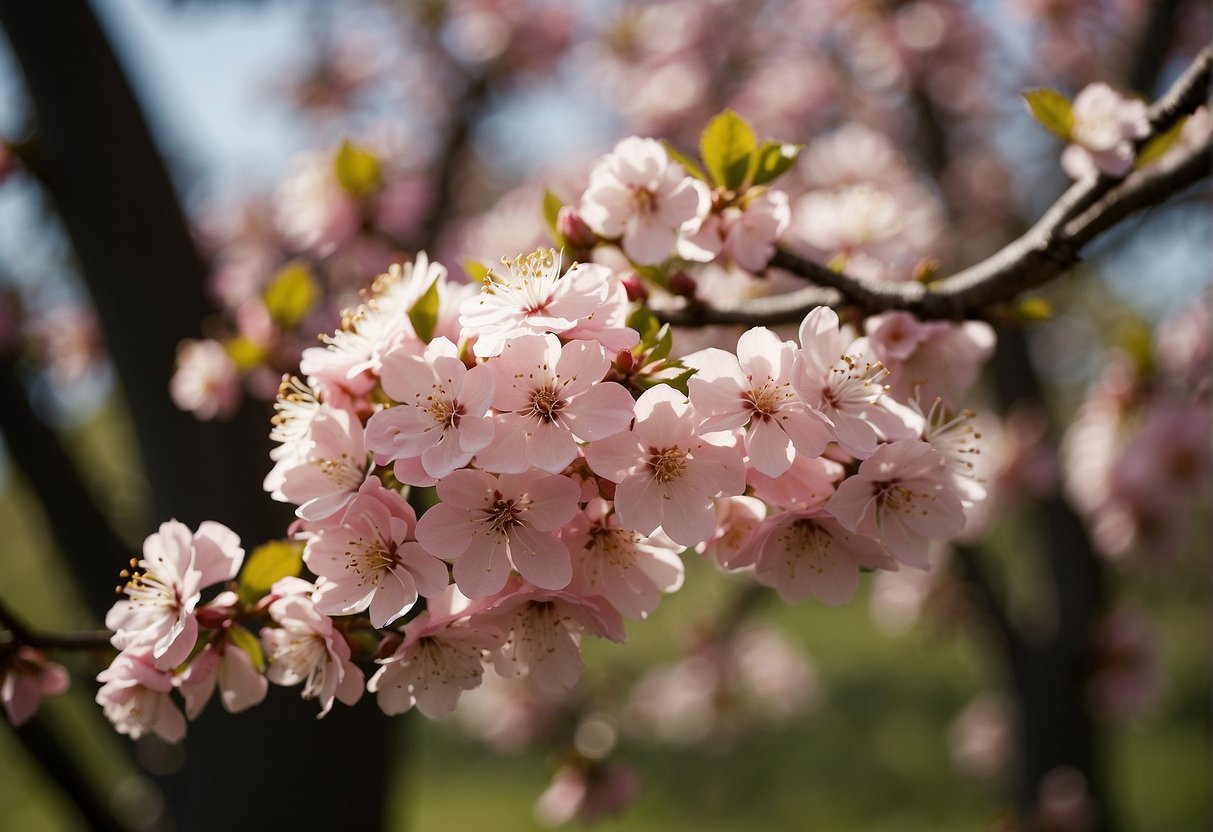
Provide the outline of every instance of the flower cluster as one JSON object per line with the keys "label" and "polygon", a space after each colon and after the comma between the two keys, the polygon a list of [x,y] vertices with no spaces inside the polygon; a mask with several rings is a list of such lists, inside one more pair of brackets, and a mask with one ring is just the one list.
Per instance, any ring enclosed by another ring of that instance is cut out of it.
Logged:
{"label": "flower cluster", "polygon": [[[729,168],[707,153],[711,180],[652,140],[631,138],[594,166],[578,208],[563,208],[554,234],[570,236],[591,261],[566,263],[560,251],[543,248],[482,270],[481,285],[457,283],[424,253],[381,276],[339,330],[302,354],[301,377],[287,377],[279,392],[272,436],[278,442],[264,486],[274,499],[295,505],[298,520],[274,552],[295,551],[295,562],[232,585],[204,604],[201,589],[235,579],[244,552],[230,530],[205,522],[196,533],[171,522],[150,538],[107,622],[122,653],[105,674],[99,700],[122,732],[180,738],[185,724],[167,692],[179,687],[192,718],[217,687],[228,710],[246,708],[264,697],[266,681],[297,686],[326,713],[336,700],[351,705],[369,690],[389,715],[416,708],[431,718],[445,717],[491,666],[500,676],[526,676],[543,691],[569,691],[581,677],[583,637],[624,640],[624,619],[645,619],[684,579],[683,553],[694,549],[721,569],[746,572],[787,600],[843,604],[855,594],[863,570],[927,569],[930,544],[955,537],[984,491],[973,475],[974,434],[969,414],[956,406],[993,343],[985,325],[923,324],[899,312],[870,320],[863,336],[824,306],[807,314],[794,338],[757,326],[722,344],[686,352],[637,298],[638,269],[612,267],[621,254],[634,263],[669,264],[731,260],[748,269],[762,268],[789,219],[787,195],[766,185],[794,162],[798,147],[771,143]],[[704,135],[732,136],[749,126],[726,113]],[[374,657],[379,667],[368,679],[358,660]]]}

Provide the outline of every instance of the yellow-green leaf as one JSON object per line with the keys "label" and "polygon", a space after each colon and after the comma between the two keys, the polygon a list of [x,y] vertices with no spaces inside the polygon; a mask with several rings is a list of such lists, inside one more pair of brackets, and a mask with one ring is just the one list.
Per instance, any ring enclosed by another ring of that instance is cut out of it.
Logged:
{"label": "yellow-green leaf", "polygon": [[757,186],[771,182],[789,170],[795,163],[803,149],[803,145],[771,141],[766,141],[758,149],[752,158],[750,174],[749,178],[752,185]]}
{"label": "yellow-green leaf", "polygon": [[336,178],[343,188],[354,197],[360,197],[381,185],[382,167],[378,158],[371,152],[344,140],[338,150],[334,161]]}
{"label": "yellow-green leaf", "polygon": [[1166,131],[1149,139],[1138,154],[1135,163],[1137,168],[1141,168],[1157,160],[1171,148],[1179,137],[1187,120],[1186,116],[1177,121],[1173,126]]}
{"label": "yellow-green leaf", "polygon": [[683,166],[687,173],[693,177],[706,182],[708,178],[700,166],[691,158],[679,150],[668,141],[663,140],[662,143],[671,159]]}
{"label": "yellow-green leaf", "polygon": [[245,372],[261,364],[266,359],[266,353],[264,348],[243,335],[238,335],[224,342],[224,347],[227,353],[239,371]]}
{"label": "yellow-green leaf", "polygon": [[755,136],[750,126],[742,117],[731,111],[725,110],[707,125],[700,138],[700,153],[708,172],[716,184],[730,190],[737,190],[743,183],[749,170],[751,156],[756,150],[757,144]]}
{"label": "yellow-green leaf", "polygon": [[481,283],[489,274],[491,268],[477,260],[465,259],[461,265],[470,282],[477,283]]}
{"label": "yellow-green leaf", "polygon": [[558,215],[563,205],[560,199],[551,191],[545,189],[543,200],[543,213],[552,239],[559,247],[564,248],[567,242],[557,228]]}
{"label": "yellow-green leaf", "polygon": [[1061,93],[1053,89],[1041,88],[1026,91],[1022,93],[1030,113],[1045,128],[1063,140],[1069,141],[1074,122],[1071,102]]}
{"label": "yellow-green leaf", "polygon": [[264,672],[266,665],[266,660],[259,639],[248,630],[238,625],[233,625],[227,629],[227,635],[232,645],[246,652],[259,672]]}
{"label": "yellow-green leaf", "polygon": [[254,604],[267,594],[274,583],[284,577],[297,576],[302,568],[303,543],[286,540],[273,540],[254,549],[247,559],[239,577],[239,597],[245,603]]}
{"label": "yellow-green leaf", "polygon": [[419,298],[408,311],[408,316],[415,332],[422,341],[428,343],[433,337],[438,318],[439,300],[438,282],[435,278],[431,283],[424,294]]}
{"label": "yellow-green leaf", "polygon": [[1016,316],[1020,321],[1026,323],[1041,322],[1051,319],[1054,314],[1052,304],[1046,299],[1039,297],[1025,297],[1018,301],[1015,308]]}
{"label": "yellow-green leaf", "polygon": [[291,329],[298,326],[311,310],[317,298],[318,290],[317,284],[308,267],[302,261],[292,261],[277,272],[263,293],[263,299],[267,310],[272,320],[282,328]]}

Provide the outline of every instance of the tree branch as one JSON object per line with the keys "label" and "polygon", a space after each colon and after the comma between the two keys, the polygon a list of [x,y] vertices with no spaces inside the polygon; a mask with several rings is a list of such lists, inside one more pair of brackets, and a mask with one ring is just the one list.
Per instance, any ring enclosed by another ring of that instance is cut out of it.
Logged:
{"label": "tree branch", "polygon": [[[1081,248],[1134,212],[1158,204],[1209,175],[1213,166],[1209,141],[1173,160],[1131,173],[1125,178],[1103,176],[1082,180],[1071,186],[1026,233],[981,263],[929,284],[865,279],[831,269],[783,249],[778,249],[769,264],[813,281],[819,287],[836,290],[837,294],[788,295],[786,301],[767,298],[721,308],[686,309],[664,314],[662,319],[687,326],[712,323],[773,324],[797,320],[817,305],[847,303],[872,313],[895,309],[908,311],[923,319],[939,318],[956,319],[979,316],[983,308],[1005,301],[1060,276],[1079,261]],[[1149,108],[1150,135],[1138,142],[1139,149],[1153,137],[1162,133],[1205,101],[1213,65],[1213,49],[1205,48],[1163,97]]]}
{"label": "tree branch", "polygon": [[111,632],[105,630],[63,634],[38,633],[33,631],[0,601],[0,626],[8,630],[7,640],[0,633],[0,645],[11,643],[42,649],[60,649],[77,650],[112,649],[110,641]]}

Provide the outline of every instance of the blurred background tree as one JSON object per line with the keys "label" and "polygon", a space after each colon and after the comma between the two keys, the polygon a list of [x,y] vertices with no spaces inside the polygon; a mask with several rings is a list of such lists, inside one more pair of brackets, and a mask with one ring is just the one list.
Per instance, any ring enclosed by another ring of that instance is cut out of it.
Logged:
{"label": "blurred background tree", "polygon": [[[424,249],[458,272],[466,259],[493,262],[545,242],[544,191],[573,203],[588,161],[625,133],[660,136],[689,153],[703,124],[726,105],[752,120],[759,132],[808,146],[793,176],[803,189],[826,193],[871,180],[895,198],[903,225],[889,269],[946,273],[987,256],[1027,227],[1064,187],[1058,145],[1024,113],[1020,90],[1049,85],[1071,94],[1098,79],[1155,99],[1209,39],[1209,8],[1183,0],[1079,2],[575,3],[474,0],[282,4],[0,1],[0,20],[10,44],[0,231],[6,489],[1,600],[36,630],[90,628],[105,614],[115,576],[157,520],[221,518],[249,542],[279,536],[290,516],[262,492],[269,404],[281,375],[386,264]],[[479,691],[452,726],[385,720],[369,701],[317,721],[289,690],[245,716],[204,714],[183,748],[113,738],[90,705],[93,659],[74,657],[75,689],[0,743],[11,777],[0,789],[4,814],[22,828],[384,827],[482,824],[528,829],[546,777],[557,775],[535,811],[548,822],[625,803],[637,773],[643,791],[618,828],[875,828],[1188,829],[1208,825],[1208,313],[1208,204],[1203,189],[1153,211],[1100,241],[1074,275],[985,315],[998,324],[999,346],[986,381],[992,516],[928,576],[873,580],[849,607],[791,606],[695,563],[689,585],[621,648],[595,647],[588,679],[569,700],[550,702],[507,686]],[[277,42],[283,63],[239,92],[277,113],[261,138],[236,115],[216,116],[222,141],[166,117],[210,105],[226,66]],[[167,89],[151,55],[216,31],[190,89]],[[222,345],[220,369],[202,373],[204,395],[190,396],[191,338]],[[699,298],[765,293],[789,284],[739,279],[700,284]],[[1175,458],[1131,488],[1134,455]],[[524,758],[524,764],[485,758],[483,742]],[[1161,510],[1144,492],[1188,493]]]}

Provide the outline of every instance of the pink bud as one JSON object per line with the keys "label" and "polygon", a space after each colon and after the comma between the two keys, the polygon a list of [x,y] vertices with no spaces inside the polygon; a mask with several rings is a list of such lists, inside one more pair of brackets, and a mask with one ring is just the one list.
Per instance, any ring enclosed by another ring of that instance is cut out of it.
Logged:
{"label": "pink bud", "polygon": [[615,366],[621,374],[628,374],[635,366],[635,358],[631,350],[627,349],[620,350],[615,360]]}
{"label": "pink bud", "polygon": [[560,208],[556,221],[556,231],[563,236],[570,246],[577,249],[589,249],[597,242],[597,237],[572,206],[567,205]]}
{"label": "pink bud", "polygon": [[670,277],[670,290],[673,294],[691,299],[695,297],[697,286],[695,279],[689,274],[683,271],[679,271]]}
{"label": "pink bud", "polygon": [[622,280],[629,301],[634,302],[647,300],[648,296],[648,290],[639,276],[634,272],[629,272]]}

